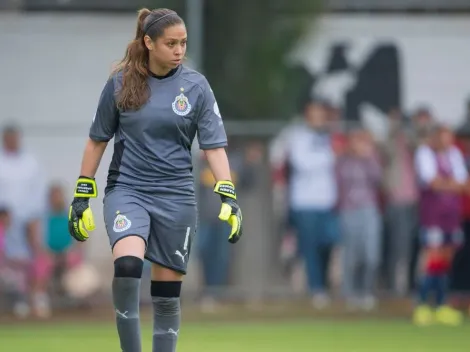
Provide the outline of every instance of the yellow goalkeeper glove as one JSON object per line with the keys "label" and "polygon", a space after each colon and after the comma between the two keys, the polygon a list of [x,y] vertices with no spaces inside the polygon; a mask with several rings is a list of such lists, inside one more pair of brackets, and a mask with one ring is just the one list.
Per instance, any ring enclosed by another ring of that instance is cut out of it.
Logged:
{"label": "yellow goalkeeper glove", "polygon": [[222,203],[221,210],[219,215],[219,219],[228,223],[231,227],[231,232],[228,239],[229,243],[235,243],[239,240],[242,235],[243,231],[242,220],[242,213],[240,208],[238,204],[234,184],[230,181],[218,181],[214,188],[214,192],[221,196]]}
{"label": "yellow goalkeeper glove", "polygon": [[74,195],[74,199],[70,207],[68,222],[69,234],[76,240],[82,242],[86,241],[89,237],[88,231],[93,231],[95,227],[93,214],[89,204],[89,198],[97,198],[97,188],[95,180],[81,175],[77,181]]}

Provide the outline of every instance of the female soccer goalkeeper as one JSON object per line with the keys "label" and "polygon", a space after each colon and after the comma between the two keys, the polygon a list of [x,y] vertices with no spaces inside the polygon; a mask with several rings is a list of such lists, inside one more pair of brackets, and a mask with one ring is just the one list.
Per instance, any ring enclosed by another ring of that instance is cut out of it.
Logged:
{"label": "female soccer goalkeeper", "polygon": [[214,192],[221,196],[222,204],[219,218],[233,226],[228,242],[236,243],[242,234],[242,220],[225,150],[227,139],[220,113],[211,88],[203,75],[181,65],[186,52],[187,34],[183,20],[173,11],[166,9],[151,10],[143,9],[139,11],[135,39],[128,45],[126,54],[107,82],[102,92],[86,145],[69,217],[69,232],[77,241],[88,240],[88,231],[94,230],[94,222],[88,199],[98,196],[94,177],[108,142],[114,137],[114,154],[110,165],[104,199],[104,219],[113,255],[115,272],[112,287],[117,326],[122,352],[141,352],[141,340],[139,322],[139,290],[144,258],[152,262],[151,289],[154,315],[153,352],[175,352],[180,324],[180,294],[183,277],[186,273],[189,256],[196,227],[196,204],[192,171],[191,146],[197,131],[200,147],[204,150],[216,181]]}

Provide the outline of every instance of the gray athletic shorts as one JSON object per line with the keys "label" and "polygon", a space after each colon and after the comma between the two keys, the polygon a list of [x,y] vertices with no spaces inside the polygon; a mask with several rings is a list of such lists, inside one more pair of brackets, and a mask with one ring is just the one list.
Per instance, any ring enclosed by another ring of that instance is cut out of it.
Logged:
{"label": "gray athletic shorts", "polygon": [[145,259],[186,275],[188,261],[197,223],[197,211],[195,201],[188,199],[169,199],[161,196],[149,195],[121,189],[114,189],[104,196],[104,220],[112,249],[118,241],[126,237],[135,235],[141,237],[146,243]]}

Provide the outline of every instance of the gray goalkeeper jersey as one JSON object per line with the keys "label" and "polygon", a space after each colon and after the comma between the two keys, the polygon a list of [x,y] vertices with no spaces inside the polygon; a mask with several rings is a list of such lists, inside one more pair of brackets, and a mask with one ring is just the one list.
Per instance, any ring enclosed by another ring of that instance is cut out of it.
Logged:
{"label": "gray goalkeeper jersey", "polygon": [[106,193],[117,187],[153,194],[194,199],[194,182],[192,170],[191,146],[197,131],[198,141],[201,149],[210,149],[224,147],[228,145],[225,130],[216,100],[207,80],[203,75],[181,65],[173,75],[162,79],[149,76],[148,81],[151,93],[148,102],[137,111],[120,111],[116,105],[117,95],[122,85],[122,74],[118,73],[109,78],[101,94],[96,112],[89,134],[90,139],[97,141],[110,141],[114,136],[114,153],[109,168]]}

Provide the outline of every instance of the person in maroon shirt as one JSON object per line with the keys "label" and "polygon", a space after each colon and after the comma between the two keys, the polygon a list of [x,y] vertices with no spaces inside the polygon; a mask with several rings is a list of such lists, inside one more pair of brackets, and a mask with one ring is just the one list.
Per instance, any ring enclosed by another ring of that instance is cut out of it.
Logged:
{"label": "person in maroon shirt", "polygon": [[[420,222],[422,233],[422,243],[421,256],[423,264],[419,286],[418,306],[413,317],[417,325],[426,325],[436,320],[441,323],[451,325],[459,325],[462,321],[462,315],[447,305],[448,277],[456,247],[462,244],[463,234],[460,226],[462,210],[461,203],[461,197],[467,187],[468,175],[462,154],[454,145],[453,131],[441,125],[434,127],[428,143],[419,147],[416,153],[415,161],[417,173],[421,188],[420,205]],[[435,314],[428,305],[428,299],[431,293],[434,294],[437,308]]]}

